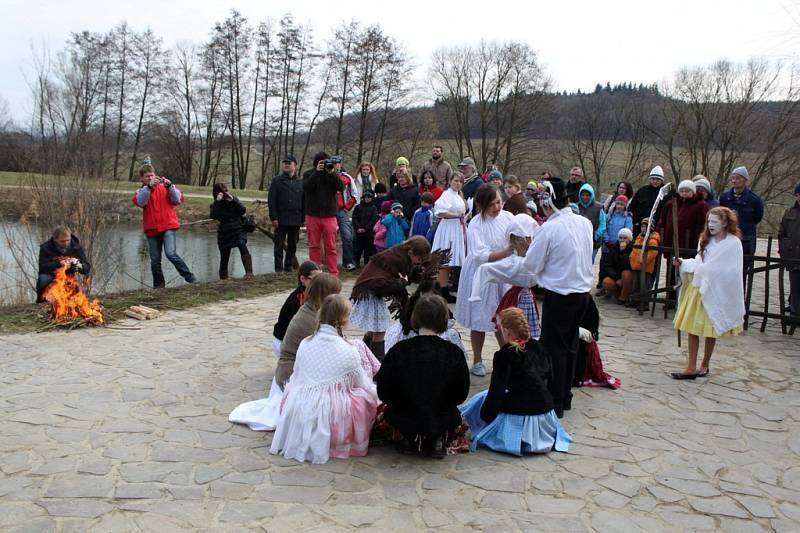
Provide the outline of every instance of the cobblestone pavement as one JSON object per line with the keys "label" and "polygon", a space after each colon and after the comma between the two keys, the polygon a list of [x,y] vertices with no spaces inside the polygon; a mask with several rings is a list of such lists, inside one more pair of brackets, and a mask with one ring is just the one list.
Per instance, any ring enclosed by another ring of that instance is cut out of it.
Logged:
{"label": "cobblestone pavement", "polygon": [[[679,530],[800,531],[800,351],[797,338],[754,332],[718,343],[709,379],[677,383],[666,375],[683,364],[675,333],[664,319],[641,318],[619,306],[602,302],[601,351],[608,371],[622,379],[622,389],[580,389],[563,423],[575,441],[568,454],[516,458],[485,451],[433,461],[396,455],[391,449],[372,449],[367,457],[313,466],[268,455],[271,435],[228,424],[227,415],[240,402],[265,396],[276,363],[268,351],[272,324],[285,294],[166,314],[153,322],[124,324],[140,326],[139,330],[98,329],[2,337],[0,344],[0,531],[169,531],[185,529],[219,531],[343,530],[360,527],[388,530],[451,529],[490,529],[494,531],[674,531]],[[488,378],[473,378],[473,392],[488,386]]]}

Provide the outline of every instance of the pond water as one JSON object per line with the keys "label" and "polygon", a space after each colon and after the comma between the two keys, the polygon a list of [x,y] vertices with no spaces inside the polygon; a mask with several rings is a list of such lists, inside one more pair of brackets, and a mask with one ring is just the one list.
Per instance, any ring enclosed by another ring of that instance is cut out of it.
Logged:
{"label": "pond water", "polygon": [[[114,257],[109,261],[95,261],[93,294],[102,294],[152,286],[147,241],[139,222],[119,222],[112,227],[109,234],[110,246]],[[34,301],[35,293],[29,284],[35,280],[37,267],[36,258],[42,228],[13,222],[3,222],[1,231],[4,243],[0,248],[0,305]],[[215,226],[184,226],[178,233],[177,251],[201,282],[218,280],[219,255]],[[258,274],[274,272],[272,241],[269,237],[257,231],[248,235],[248,247],[253,258],[254,272]],[[162,266],[168,286],[175,286],[185,283],[166,257],[162,257]],[[244,273],[238,250],[234,249],[231,254],[229,273],[232,278],[242,277]],[[26,259],[21,261],[15,259],[9,241],[26,248]],[[309,257],[304,237],[298,245],[298,259],[301,263]]]}

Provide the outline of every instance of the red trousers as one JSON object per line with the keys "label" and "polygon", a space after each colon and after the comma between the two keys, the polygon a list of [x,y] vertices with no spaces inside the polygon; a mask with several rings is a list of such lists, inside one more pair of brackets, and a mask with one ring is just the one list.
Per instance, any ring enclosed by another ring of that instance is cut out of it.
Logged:
{"label": "red trousers", "polygon": [[321,243],[325,250],[326,262],[328,273],[338,277],[338,264],[336,246],[336,241],[338,229],[338,224],[335,216],[327,217],[320,217],[308,215],[305,218],[309,247],[309,259],[317,264],[321,264]]}

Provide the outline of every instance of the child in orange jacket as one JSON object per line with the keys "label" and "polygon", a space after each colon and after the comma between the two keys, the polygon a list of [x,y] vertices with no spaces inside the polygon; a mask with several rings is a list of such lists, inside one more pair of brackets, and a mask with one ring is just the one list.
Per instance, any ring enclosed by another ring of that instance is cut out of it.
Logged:
{"label": "child in orange jacket", "polygon": [[[649,291],[653,286],[655,265],[659,252],[654,248],[660,245],[661,238],[659,233],[653,228],[649,218],[644,218],[641,222],[641,230],[634,243],[634,247],[630,254],[630,265],[634,274],[632,296],[644,291]],[[651,231],[647,243],[648,248],[645,269],[645,287],[641,286],[642,256],[642,247],[648,226],[651,226]],[[634,307],[638,304],[633,297],[627,306]]]}

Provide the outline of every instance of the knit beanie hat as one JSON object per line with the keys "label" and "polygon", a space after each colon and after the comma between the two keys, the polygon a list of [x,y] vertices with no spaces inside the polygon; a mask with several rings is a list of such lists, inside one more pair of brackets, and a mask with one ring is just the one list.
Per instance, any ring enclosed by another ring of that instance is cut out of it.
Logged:
{"label": "knit beanie hat", "polygon": [[388,200],[382,202],[381,207],[381,215],[387,215],[391,210],[391,208],[392,202]]}
{"label": "knit beanie hat", "polygon": [[618,234],[618,238],[626,237],[630,240],[632,240],[633,236],[631,229],[627,228],[623,228],[619,230]]}
{"label": "knit beanie hat", "polygon": [[406,158],[401,156],[396,159],[396,167],[404,166],[408,167],[409,165],[409,160]]}
{"label": "knit beanie hat", "polygon": [[377,194],[385,194],[388,192],[387,188],[385,184],[381,182],[380,182],[376,184],[374,188],[374,192]]}
{"label": "knit beanie hat", "polygon": [[629,200],[626,195],[621,194],[617,196],[616,197],[614,201],[615,202],[623,202],[627,207]]}
{"label": "knit beanie hat", "polygon": [[538,184],[535,180],[531,180],[527,183],[526,188],[532,188],[535,190],[539,189],[538,188]]}
{"label": "knit beanie hat", "polygon": [[731,173],[731,175],[738,175],[746,179],[747,180],[749,180],[749,174],[747,168],[744,166],[739,166],[734,169]]}
{"label": "knit beanie hat", "polygon": [[708,179],[701,175],[697,175],[693,180],[696,187],[702,188],[710,194],[712,193],[712,188],[710,183]]}
{"label": "knit beanie hat", "polygon": [[501,172],[495,169],[491,171],[488,175],[488,181],[495,179],[503,180],[503,176]]}
{"label": "knit beanie hat", "polygon": [[391,210],[397,209],[398,208],[402,209],[403,207],[401,203],[399,202],[395,202],[391,204]]}
{"label": "knit beanie hat", "polygon": [[656,178],[662,180],[660,181],[664,181],[664,173],[662,168],[660,165],[656,165],[651,171],[649,175],[650,178]]}
{"label": "knit beanie hat", "polygon": [[685,189],[689,190],[693,193],[696,193],[696,186],[694,182],[691,180],[687,179],[681,181],[678,186],[678,191]]}

